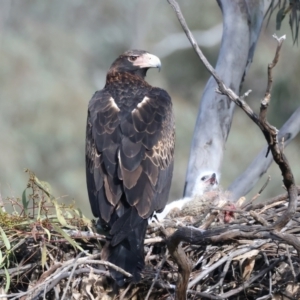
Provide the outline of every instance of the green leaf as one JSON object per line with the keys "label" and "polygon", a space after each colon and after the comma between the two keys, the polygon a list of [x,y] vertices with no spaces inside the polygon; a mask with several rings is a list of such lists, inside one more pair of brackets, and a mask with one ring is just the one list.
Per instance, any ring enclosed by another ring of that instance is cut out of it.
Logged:
{"label": "green leaf", "polygon": [[75,213],[79,216],[86,226],[87,226],[91,227],[92,225],[92,224],[91,220],[86,217],[85,216],[79,208],[75,208],[73,209]]}
{"label": "green leaf", "polygon": [[67,227],[68,227],[68,225],[66,219],[65,219],[61,210],[56,200],[53,200],[52,203],[54,204],[56,211],[56,215],[59,222],[62,226]]}
{"label": "green leaf", "polygon": [[41,263],[43,269],[46,263],[47,257],[47,250],[45,244],[43,244],[43,247],[41,249]]}
{"label": "green leaf", "polygon": [[37,186],[51,199],[49,200],[53,200],[56,198],[49,192],[51,191],[50,184],[46,183],[48,182],[40,181],[34,174],[33,179],[34,181]]}
{"label": "green leaf", "polygon": [[281,26],[281,24],[285,16],[285,7],[283,7],[280,9],[279,10],[276,16],[276,30],[280,30]]}
{"label": "green leaf", "polygon": [[9,239],[8,239],[6,234],[2,228],[1,226],[0,229],[1,236],[5,245],[6,249],[9,250],[11,249],[11,245],[9,241]]}
{"label": "green leaf", "polygon": [[29,200],[27,200],[26,192],[27,188],[23,191],[22,196],[22,202],[25,216],[26,215],[28,214],[28,208]]}
{"label": "green leaf", "polygon": [[62,235],[72,246],[76,249],[76,248],[83,252],[85,252],[85,251],[82,247],[78,245],[78,243],[74,240],[63,230],[58,226],[56,224],[52,224],[53,228],[54,226],[55,231],[56,231]]}
{"label": "green leaf", "polygon": [[42,202],[40,199],[38,206],[37,218],[35,219],[39,221],[41,218],[41,212],[42,206]]}
{"label": "green leaf", "polygon": [[4,261],[1,249],[0,250],[0,269],[3,261]]}
{"label": "green leaf", "polygon": [[73,217],[73,215],[70,211],[66,210],[65,209],[65,213],[66,217],[72,219]]}
{"label": "green leaf", "polygon": [[47,228],[43,227],[42,227],[47,234],[48,238],[48,241],[50,241],[51,237],[51,233],[50,232]]}
{"label": "green leaf", "polygon": [[10,276],[7,269],[5,267],[4,269],[6,277],[6,281],[5,292],[7,293],[9,289],[10,285],[10,280],[11,282],[10,277]]}

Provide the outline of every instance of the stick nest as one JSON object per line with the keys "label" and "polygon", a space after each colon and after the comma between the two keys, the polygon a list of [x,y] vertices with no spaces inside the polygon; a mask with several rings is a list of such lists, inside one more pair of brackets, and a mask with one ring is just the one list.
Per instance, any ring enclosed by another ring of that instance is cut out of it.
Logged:
{"label": "stick nest", "polygon": [[[116,267],[101,259],[101,250],[106,238],[93,232],[93,224],[81,214],[79,210],[71,206],[59,205],[47,188],[47,184],[38,180],[31,171],[28,186],[21,199],[11,200],[2,203],[0,216],[1,234],[0,278],[1,286],[1,298],[10,299],[167,299],[180,299],[180,292],[189,299],[300,299],[299,239],[300,233],[300,203],[294,217],[279,233],[271,227],[287,208],[287,194],[269,200],[265,205],[256,205],[250,204],[241,208],[229,206],[213,207],[195,204],[195,209],[203,208],[203,214],[197,218],[187,215],[150,224],[145,238],[145,268],[142,275],[143,279],[137,284],[130,283],[130,274],[124,272],[129,282],[124,288],[117,290],[110,276],[108,267]],[[233,217],[229,223],[224,223],[224,214],[230,210]],[[11,215],[4,210],[8,203],[13,206],[14,211]],[[211,194],[202,199],[207,203],[215,203],[207,198]]]}

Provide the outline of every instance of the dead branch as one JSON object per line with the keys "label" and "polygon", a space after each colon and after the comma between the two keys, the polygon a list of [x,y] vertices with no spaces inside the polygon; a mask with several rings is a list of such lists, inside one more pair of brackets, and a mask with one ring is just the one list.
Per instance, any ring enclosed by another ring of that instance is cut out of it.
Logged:
{"label": "dead branch", "polygon": [[176,288],[176,292],[175,290],[177,300],[185,300],[186,298],[187,289],[189,278],[191,271],[192,267],[190,262],[182,248],[179,244],[180,242],[181,241],[175,238],[174,240],[173,235],[167,239],[167,243],[168,249],[171,255],[177,264],[178,266],[178,282]]}
{"label": "dead branch", "polygon": [[[228,188],[232,196],[231,198],[234,201],[247,194],[254,186],[258,181],[267,171],[273,161],[273,156],[266,157],[266,153],[268,149],[268,146],[265,146],[259,153],[252,162],[243,173],[242,173],[232,182]],[[299,106],[295,112],[292,115],[284,124],[281,128],[278,134],[278,141],[284,140],[285,147],[296,137],[300,130],[300,107]]]}
{"label": "dead branch", "polygon": [[274,59],[268,67],[268,83],[264,99],[261,102],[261,108],[259,117],[255,114],[248,104],[231,89],[226,87],[224,83],[210,64],[198,46],[194,38],[185,21],[178,4],[175,0],[168,0],[175,12],[184,30],[194,49],[202,62],[217,82],[218,86],[218,93],[225,95],[243,110],[257,125],[263,133],[268,143],[269,148],[272,153],[274,160],[278,165],[281,170],[284,184],[287,189],[289,197],[289,205],[286,211],[274,225],[274,228],[279,231],[288,223],[295,213],[297,196],[297,191],[292,172],[287,160],[279,146],[277,138],[278,130],[267,122],[266,118],[267,108],[269,104],[271,95],[270,92],[272,85],[272,70],[278,61],[280,51],[282,44],[285,39],[285,36],[278,38],[274,35],[274,37],[278,43]]}

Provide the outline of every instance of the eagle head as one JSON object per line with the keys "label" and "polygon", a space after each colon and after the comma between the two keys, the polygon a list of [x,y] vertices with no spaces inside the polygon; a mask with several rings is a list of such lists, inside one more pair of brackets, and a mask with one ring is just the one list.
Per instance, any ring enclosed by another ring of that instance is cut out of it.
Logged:
{"label": "eagle head", "polygon": [[109,73],[118,73],[125,72],[140,76],[140,77],[145,78],[148,68],[158,68],[160,71],[161,65],[160,59],[158,57],[143,50],[128,50],[119,56],[113,63],[110,68]]}

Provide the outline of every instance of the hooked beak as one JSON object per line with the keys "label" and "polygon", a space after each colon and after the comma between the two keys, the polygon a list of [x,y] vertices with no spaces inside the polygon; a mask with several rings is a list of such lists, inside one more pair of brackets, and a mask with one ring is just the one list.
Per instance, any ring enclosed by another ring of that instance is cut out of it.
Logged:
{"label": "hooked beak", "polygon": [[161,67],[161,63],[160,59],[156,56],[148,53],[145,53],[136,59],[133,64],[135,66],[137,66],[141,68],[158,68],[160,72]]}
{"label": "hooked beak", "polygon": [[216,174],[214,173],[213,172],[212,176],[209,177],[205,182],[209,183],[211,185],[218,184],[217,177],[216,179]]}

